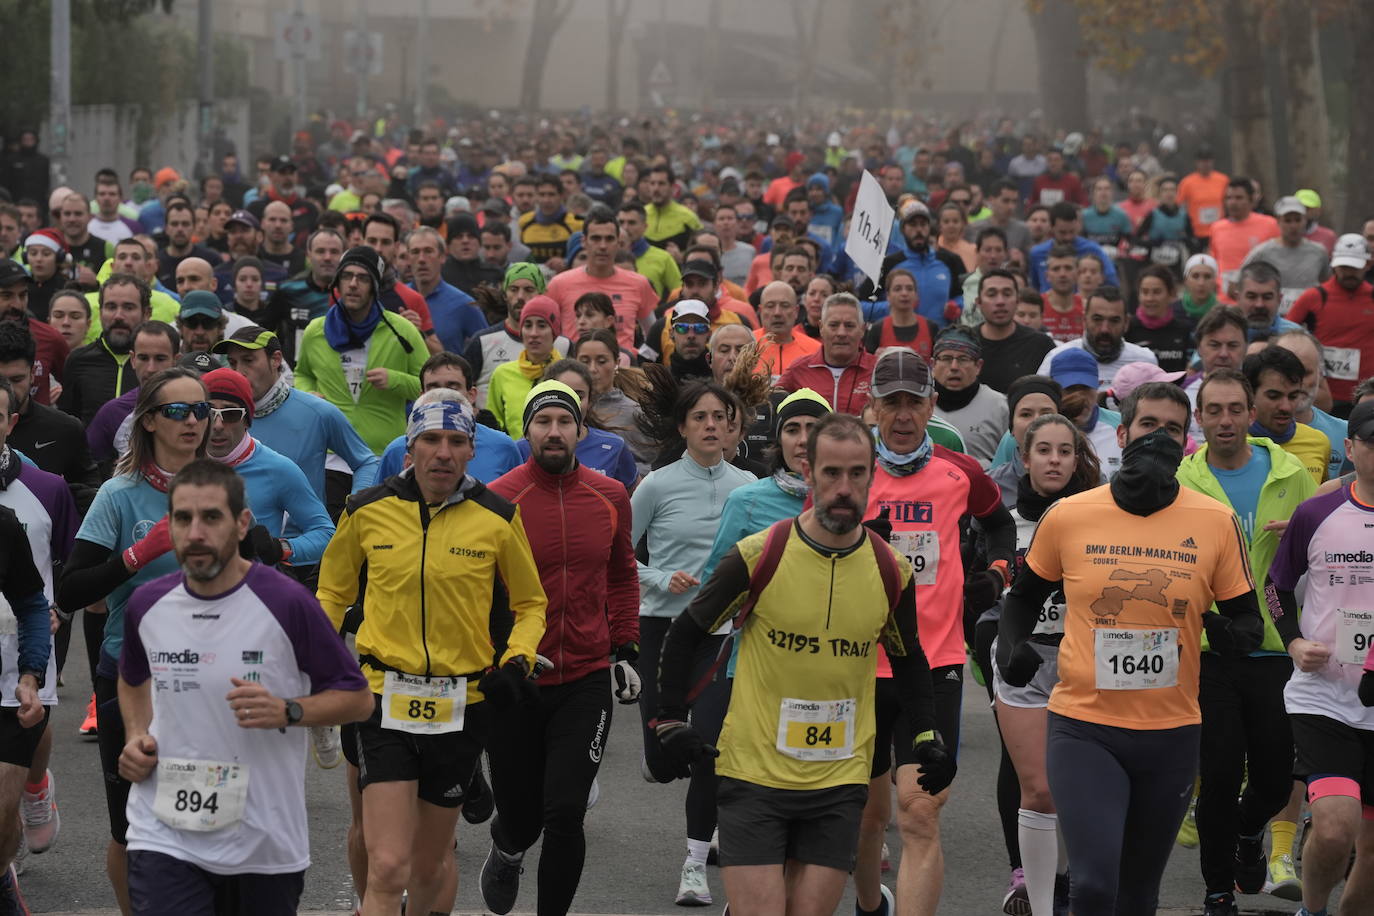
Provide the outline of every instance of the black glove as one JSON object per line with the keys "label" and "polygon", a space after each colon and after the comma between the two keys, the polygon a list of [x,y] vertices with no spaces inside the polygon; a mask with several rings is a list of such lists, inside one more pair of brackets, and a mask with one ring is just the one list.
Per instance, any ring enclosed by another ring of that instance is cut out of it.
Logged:
{"label": "black glove", "polygon": [[1042,657],[1029,642],[1022,642],[1012,653],[1005,666],[999,665],[999,676],[1007,684],[1014,687],[1024,687],[1032,680],[1043,662]]}
{"label": "black glove", "polygon": [[956,760],[949,754],[937,733],[932,733],[934,736],[920,741],[920,735],[914,745],[914,754],[921,774],[918,778],[918,783],[924,791],[931,795],[936,795],[950,785],[955,777],[957,770]]}
{"label": "black glove", "polygon": [[620,704],[629,705],[637,703],[641,692],[641,680],[637,671],[636,662],[639,656],[638,644],[628,643],[616,649],[614,663],[611,670],[613,692]]}
{"label": "black glove", "polygon": [[893,530],[890,518],[890,507],[885,506],[881,509],[879,514],[876,518],[863,522],[864,526],[870,529],[885,541],[890,542]]}
{"label": "black glove", "polygon": [[655,727],[657,736],[669,766],[676,778],[689,778],[692,774],[692,765],[718,757],[720,752],[713,746],[705,743],[701,735],[691,724],[678,720],[658,721]]}
{"label": "black glove", "polygon": [[1215,612],[1208,611],[1203,613],[1202,621],[1205,633],[1207,637],[1210,650],[1224,656],[1236,655],[1234,636],[1231,631],[1231,619]]}
{"label": "black glove", "polygon": [[967,575],[964,584],[964,601],[974,613],[980,613],[995,605],[1002,593],[1005,583],[1004,575],[998,569],[989,569]]}
{"label": "black glove", "polygon": [[240,544],[240,555],[246,559],[259,559],[264,565],[275,566],[282,561],[284,554],[280,541],[271,535],[263,525],[254,525],[248,532],[246,536]]}
{"label": "black glove", "polygon": [[528,699],[530,692],[536,690],[529,680],[523,657],[516,657],[498,668],[488,671],[479,682],[478,687],[494,710],[501,711],[510,710],[520,702]]}
{"label": "black glove", "polygon": [[1366,670],[1362,676],[1361,680],[1358,687],[1358,695],[1362,704],[1367,707],[1374,707],[1374,671],[1370,671]]}

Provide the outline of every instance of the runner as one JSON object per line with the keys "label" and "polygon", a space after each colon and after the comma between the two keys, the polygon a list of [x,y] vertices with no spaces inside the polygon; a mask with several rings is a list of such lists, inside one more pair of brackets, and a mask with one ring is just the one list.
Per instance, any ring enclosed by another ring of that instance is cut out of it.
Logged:
{"label": "runner", "polygon": [[[918,354],[903,347],[879,352],[871,376],[876,418],[877,463],[864,514],[871,519],[889,512],[894,547],[909,560],[914,572],[918,626],[934,682],[934,719],[951,757],[958,757],[963,686],[965,605],[975,616],[994,604],[1008,581],[1015,548],[1015,522],[1001,502],[1001,493],[973,459],[936,445],[928,432],[936,401],[931,370]],[[943,854],[938,820],[948,794],[921,792],[901,718],[890,725],[897,754],[895,779],[898,802],[898,825],[904,848],[898,876],[896,909],[907,916],[935,913],[943,885]],[[965,515],[975,517],[987,535],[989,568],[965,574],[960,547],[960,524]],[[879,676],[889,676],[879,655]],[[879,722],[879,735],[889,727]]]}
{"label": "runner", "polygon": [[296,913],[309,861],[303,766],[304,735],[286,736],[286,726],[329,726],[366,717],[372,706],[366,681],[310,592],[284,575],[240,557],[237,548],[252,524],[242,479],[224,463],[202,459],[188,464],[168,483],[169,527],[173,551],[183,570],[144,584],[129,597],[118,687],[128,740],[119,758],[119,773],[135,784],[129,796],[129,894],[134,912],[150,915],[213,911],[239,915]]}
{"label": "runner", "polygon": [[[1283,691],[1297,752],[1296,775],[1306,780],[1312,820],[1303,848],[1302,916],[1324,915],[1332,889],[1345,878],[1340,912],[1357,914],[1372,905],[1369,845],[1374,835],[1374,709],[1362,702],[1359,687],[1374,627],[1369,619],[1367,578],[1374,573],[1367,525],[1374,510],[1374,403],[1366,401],[1351,410],[1346,450],[1355,468],[1354,482],[1309,500],[1298,508],[1284,532],[1269,573],[1265,594],[1278,631],[1297,669]],[[1303,574],[1308,579],[1300,617],[1295,592]],[[1351,849],[1357,852],[1350,868]]]}
{"label": "runner", "polygon": [[[1292,661],[1279,654],[1282,643],[1266,612],[1264,638],[1259,650],[1245,658],[1228,658],[1210,649],[1205,635],[1200,666],[1201,750],[1196,819],[1206,891],[1205,916],[1236,916],[1233,888],[1250,895],[1263,891],[1267,875],[1263,841],[1264,825],[1286,806],[1292,785],[1292,733],[1282,703],[1283,687],[1292,675]],[[1253,394],[1243,375],[1233,369],[1219,369],[1207,376],[1198,392],[1197,418],[1207,441],[1179,467],[1178,482],[1233,508],[1246,541],[1254,581],[1264,581],[1279,543],[1280,529],[1298,506],[1315,492],[1315,485],[1298,460],[1268,439],[1246,435],[1255,412]],[[1288,872],[1272,891],[1290,899],[1301,891],[1291,856],[1278,864]]]}
{"label": "runner", "polygon": [[[703,770],[719,752],[722,874],[733,913],[833,913],[852,869],[874,746],[875,641],[887,646],[911,743],[902,752],[920,767],[920,791],[938,794],[953,780],[956,765],[935,731],[930,671],[916,633],[914,579],[909,562],[860,525],[874,471],[873,438],[856,418],[836,414],[825,417],[809,432],[804,466],[815,507],[740,542],[727,553],[702,591],[672,625],[664,644],[656,732],[675,775]],[[736,619],[740,647],[734,687],[717,751],[687,718],[689,676],[701,646],[742,607]],[[817,601],[818,596],[845,595],[846,612],[839,615],[833,601]]]}
{"label": "runner", "polygon": [[[994,665],[992,675],[997,725],[1020,787],[1017,838],[1022,867],[1014,870],[1002,910],[1011,913],[1010,902],[1023,895],[1030,914],[1058,913],[1067,907],[1069,862],[1060,856],[1058,821],[1045,767],[1047,709],[1051,691],[1058,678],[1058,651],[1064,632],[1064,595],[1057,590],[1040,609],[1029,645],[1044,660],[1032,681],[1018,688],[1002,681]],[[1055,413],[1032,420],[1025,433],[1019,450],[1026,470],[1019,480],[1013,516],[1017,527],[1017,561],[1019,569],[1041,516],[1058,500],[1099,486],[1102,471],[1087,439],[1069,420]],[[996,639],[991,654],[996,657]]]}
{"label": "runner", "polygon": [[539,675],[537,707],[528,715],[495,722],[487,746],[498,813],[491,823],[492,845],[482,871],[481,888],[486,907],[496,914],[508,913],[516,901],[524,852],[544,833],[539,869],[537,912],[558,915],[569,911],[581,876],[586,844],[582,823],[610,733],[613,695],[622,704],[636,704],[640,693],[638,592],[629,498],[622,484],[582,464],[576,449],[584,425],[583,398],[561,381],[547,380],[532,389],[525,402],[525,440],[531,448],[531,458],[493,483],[491,489],[542,522],[531,536],[531,547],[549,603],[540,651],[553,665]]}
{"label": "runner", "polygon": [[[336,630],[359,595],[359,573],[365,562],[369,580],[356,645],[376,703],[370,719],[355,726],[368,872],[361,905],[363,916],[390,916],[398,911],[404,890],[414,912],[430,913],[450,856],[456,820],[492,720],[487,700],[502,713],[515,713],[516,702],[525,698],[537,643],[543,632],[544,596],[518,510],[465,473],[471,454],[475,423],[469,405],[451,401],[414,408],[406,428],[412,468],[352,498],[321,564],[319,597]],[[491,594],[498,574],[506,587],[515,621],[507,650],[496,660],[489,630]]]}
{"label": "runner", "polygon": [[[1030,640],[1046,600],[1063,587],[1066,613],[1057,684],[1050,695],[1047,752],[1049,784],[1073,870],[1071,909],[1077,914],[1151,914],[1156,910],[1160,878],[1189,800],[1197,768],[1200,714],[1197,699],[1200,637],[1205,627],[1214,650],[1241,655],[1258,647],[1263,631],[1239,526],[1232,513],[1216,501],[1180,487],[1175,477],[1188,421],[1186,396],[1170,383],[1146,383],[1126,399],[1118,435],[1124,448],[1122,465],[1110,484],[1060,501],[1043,515],[1003,611],[998,641],[998,676],[1011,687],[1026,687],[1043,662]],[[1221,614],[1208,612],[1215,600]]]}
{"label": "runner", "polygon": [[57,607],[68,614],[103,601],[107,609],[95,684],[99,746],[111,835],[105,866],[121,910],[129,912],[125,837],[128,826],[126,810],[130,784],[118,772],[118,759],[126,742],[117,695],[117,661],[123,639],[124,609],[135,587],[175,570],[166,515],[166,492],[172,476],[205,452],[210,410],[206,389],[195,372],[174,367],[150,376],[140,387],[128,451],[115,466],[115,475],[100,488],[78,532],[72,555],[57,586]]}
{"label": "runner", "polygon": [[[660,459],[666,462],[643,479],[632,496],[634,544],[645,538],[648,556],[639,563],[641,652],[646,658],[660,658],[663,639],[674,617],[686,607],[698,589],[725,500],[730,492],[756,479],[722,459],[728,424],[741,409],[734,395],[714,383],[700,380],[661,394],[667,404],[662,416],[645,407],[660,428]],[[695,770],[686,796],[687,855],[682,867],[676,901],[679,905],[704,906],[713,902],[705,870],[712,835],[716,827],[716,780],[709,764]],[[647,781],[671,782],[675,776],[649,722],[658,708],[656,682],[651,679],[641,696],[644,750],[643,773]],[[695,698],[693,715],[711,741],[723,718],[728,697],[721,680],[715,680]],[[722,641],[713,637],[705,641],[695,656],[694,671],[706,672]]]}

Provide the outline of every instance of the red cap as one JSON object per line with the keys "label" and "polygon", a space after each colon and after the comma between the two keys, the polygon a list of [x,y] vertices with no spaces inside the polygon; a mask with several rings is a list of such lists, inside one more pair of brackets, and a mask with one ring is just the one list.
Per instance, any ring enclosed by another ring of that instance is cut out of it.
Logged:
{"label": "red cap", "polygon": [[246,408],[251,416],[254,409],[254,400],[251,387],[245,377],[230,368],[220,368],[204,374],[201,379],[212,399],[216,398],[233,401]]}
{"label": "red cap", "polygon": [[561,308],[555,300],[545,295],[536,295],[526,302],[520,312],[522,324],[525,318],[532,316],[543,318],[551,327],[556,335],[561,334]]}

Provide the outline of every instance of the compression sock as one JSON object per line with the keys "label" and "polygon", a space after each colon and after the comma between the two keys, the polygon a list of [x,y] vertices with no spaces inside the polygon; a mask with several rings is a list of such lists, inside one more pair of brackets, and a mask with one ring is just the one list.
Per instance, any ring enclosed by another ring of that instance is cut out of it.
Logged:
{"label": "compression sock", "polygon": [[704,865],[706,864],[710,848],[710,840],[696,840],[689,838],[687,842],[688,853],[687,856],[688,860],[694,862]]}
{"label": "compression sock", "polygon": [[1284,855],[1292,855],[1297,828],[1297,823],[1286,821],[1275,820],[1270,823],[1271,846],[1270,859],[1272,860]]}
{"label": "compression sock", "polygon": [[28,795],[38,795],[48,787],[49,781],[46,770],[43,777],[40,782],[32,784],[25,783],[24,790]]}
{"label": "compression sock", "polygon": [[1028,898],[1033,913],[1052,913],[1053,907],[1055,876],[1059,858],[1059,845],[1057,837],[1057,815],[1031,811],[1023,808],[1018,811],[1018,837]]}

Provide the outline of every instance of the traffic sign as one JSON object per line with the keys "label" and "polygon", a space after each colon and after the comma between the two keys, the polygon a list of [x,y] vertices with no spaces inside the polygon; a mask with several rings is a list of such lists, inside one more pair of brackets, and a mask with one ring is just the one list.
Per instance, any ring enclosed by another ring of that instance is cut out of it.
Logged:
{"label": "traffic sign", "polygon": [[318,16],[291,12],[276,12],[273,17],[273,33],[275,57],[280,60],[287,61],[302,59],[309,61],[319,61],[321,57],[321,28]]}
{"label": "traffic sign", "polygon": [[345,67],[347,72],[355,74],[362,72],[372,76],[382,75],[383,69],[383,33],[372,31],[361,33],[356,30],[345,30],[343,38],[343,45],[345,56]]}

